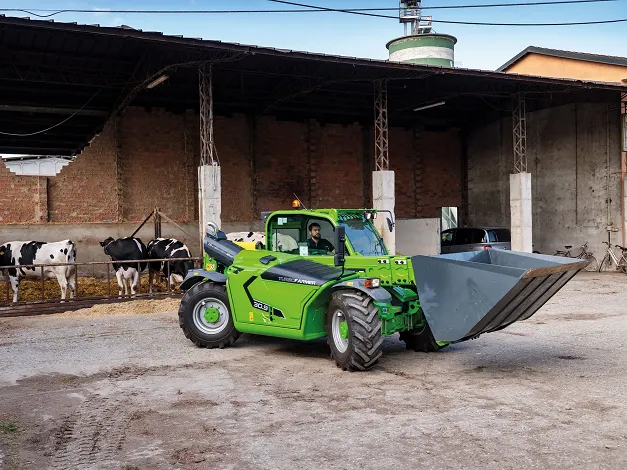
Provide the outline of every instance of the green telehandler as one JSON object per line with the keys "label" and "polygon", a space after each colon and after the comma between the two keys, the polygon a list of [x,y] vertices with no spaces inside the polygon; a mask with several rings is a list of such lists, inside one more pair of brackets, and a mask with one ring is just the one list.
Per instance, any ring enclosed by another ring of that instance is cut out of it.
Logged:
{"label": "green telehandler", "polygon": [[[261,249],[246,249],[231,240],[213,223],[208,224],[204,242],[204,269],[190,270],[180,287],[184,293],[179,310],[179,323],[186,337],[199,347],[222,348],[231,344],[243,333],[266,335],[307,341],[326,337],[336,365],[345,370],[367,370],[377,363],[382,354],[382,338],[398,333],[409,350],[435,352],[449,344],[477,338],[481,334],[500,330],[517,321],[529,318],[578,272],[586,266],[588,261],[495,249],[435,256],[390,256],[373,220],[384,212],[371,209],[299,209],[261,213],[265,220],[265,246]],[[323,238],[332,240],[333,251],[311,249],[307,238],[312,225],[318,225]],[[387,217],[388,230],[393,231],[394,222]]]}

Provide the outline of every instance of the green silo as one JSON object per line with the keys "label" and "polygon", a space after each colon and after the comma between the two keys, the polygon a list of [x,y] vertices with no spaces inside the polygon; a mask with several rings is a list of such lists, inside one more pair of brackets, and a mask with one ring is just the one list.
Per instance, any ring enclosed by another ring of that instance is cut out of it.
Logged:
{"label": "green silo", "polygon": [[457,41],[454,36],[443,34],[429,33],[427,34],[416,34],[405,36],[389,41],[386,46],[389,52],[389,61],[398,62],[405,62],[446,67],[454,67],[454,47]]}

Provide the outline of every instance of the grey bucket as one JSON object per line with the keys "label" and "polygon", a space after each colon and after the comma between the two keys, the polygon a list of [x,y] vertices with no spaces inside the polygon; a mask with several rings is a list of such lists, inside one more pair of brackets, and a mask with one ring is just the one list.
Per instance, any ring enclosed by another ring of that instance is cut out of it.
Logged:
{"label": "grey bucket", "polygon": [[481,334],[500,330],[517,321],[528,319],[535,313],[576,274],[588,264],[586,260],[492,249],[487,250],[432,256],[415,256],[411,259],[421,306],[435,339],[444,342],[457,342],[474,338]]}

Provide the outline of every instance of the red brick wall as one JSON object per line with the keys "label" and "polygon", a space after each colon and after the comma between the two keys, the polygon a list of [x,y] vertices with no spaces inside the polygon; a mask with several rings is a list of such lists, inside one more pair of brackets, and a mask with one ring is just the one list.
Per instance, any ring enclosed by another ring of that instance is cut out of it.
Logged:
{"label": "red brick wall", "polygon": [[416,191],[414,181],[414,175],[415,159],[413,153],[413,131],[396,128],[392,128],[389,133],[389,145],[390,167],[395,173],[395,216],[401,218],[411,218],[415,217],[416,209]]}
{"label": "red brick wall", "polygon": [[123,219],[130,221],[142,221],[157,205],[163,213],[176,221],[185,221],[191,218],[197,219],[196,211],[186,203],[186,197],[197,178],[195,170],[188,162],[191,152],[186,152],[184,135],[186,119],[184,115],[174,115],[158,109],[148,113],[136,108],[128,108],[122,117],[120,129],[120,145],[122,157],[121,174],[124,189],[123,198]]}
{"label": "red brick wall", "polygon": [[218,157],[221,166],[222,182],[222,220],[226,222],[247,221],[260,218],[253,213],[255,209],[253,205],[252,167],[253,123],[244,116],[239,115],[231,118],[216,117],[214,124],[214,132]]}
{"label": "red brick wall", "polygon": [[[253,183],[255,188],[256,200],[256,207],[258,211],[273,210],[289,208],[295,192],[303,200],[308,199],[309,195],[308,153],[306,137],[308,132],[306,123],[277,121],[270,117],[264,117],[257,120],[255,132],[254,157],[255,178]],[[223,188],[228,186],[229,182],[223,179]]]}
{"label": "red brick wall", "polygon": [[312,202],[314,207],[323,208],[337,208],[341,207],[354,208],[363,207],[364,203],[363,138],[363,129],[357,125],[344,126],[333,124],[318,127],[319,133],[319,146],[312,156],[311,167],[315,166],[316,176],[316,197]]}
{"label": "red brick wall", "polygon": [[0,224],[32,223],[37,221],[39,209],[39,199],[38,178],[32,177],[17,176],[13,173],[3,164],[0,167]]}
{"label": "red brick wall", "polygon": [[446,132],[436,132],[424,133],[421,139],[422,155],[422,178],[421,201],[422,213],[417,215],[421,217],[437,217],[439,208],[452,206],[462,207],[461,140],[458,130],[451,130]]}
{"label": "red brick wall", "polygon": [[48,201],[50,222],[71,223],[110,222],[117,221],[116,151],[115,146],[115,124],[111,122],[106,125],[104,129],[80,155],[72,162],[64,167],[56,176],[48,178]]}
{"label": "red brick wall", "polygon": [[[177,221],[184,222],[198,220],[197,167],[199,159],[199,130],[198,115],[192,113],[175,115],[156,109],[150,112],[130,107],[118,120],[117,125],[111,122],[77,158],[56,176],[48,178],[17,177],[4,167],[0,168],[0,223],[43,223],[140,222],[158,205],[165,214]],[[231,117],[217,117],[215,123],[215,140],[222,171],[223,202],[222,217],[225,222],[251,222],[259,219],[259,211],[289,208],[294,193],[313,207],[362,207],[369,204],[372,178],[374,138],[371,130],[360,126],[278,121],[272,117],[251,118],[236,115]],[[459,137],[454,131],[443,133],[421,132],[415,143],[413,130],[391,128],[390,133],[390,166],[396,173],[397,217],[435,217],[440,206],[461,204],[461,157]]]}

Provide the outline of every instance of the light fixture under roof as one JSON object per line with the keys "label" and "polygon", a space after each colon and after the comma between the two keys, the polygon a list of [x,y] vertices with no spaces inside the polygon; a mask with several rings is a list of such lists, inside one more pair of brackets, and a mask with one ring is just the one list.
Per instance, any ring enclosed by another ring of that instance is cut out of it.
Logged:
{"label": "light fixture under roof", "polygon": [[169,78],[169,76],[164,74],[159,77],[151,82],[146,86],[146,88],[151,89],[157,86],[162,83]]}

